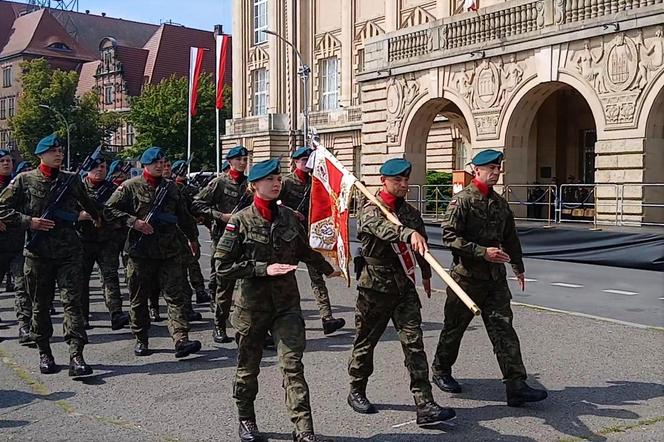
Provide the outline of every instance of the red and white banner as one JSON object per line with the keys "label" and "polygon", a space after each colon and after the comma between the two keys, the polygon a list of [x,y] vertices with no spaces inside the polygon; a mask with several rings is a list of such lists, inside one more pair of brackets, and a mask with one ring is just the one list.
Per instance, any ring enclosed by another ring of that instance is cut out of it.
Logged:
{"label": "red and white banner", "polygon": [[189,86],[189,106],[188,104],[189,113],[192,117],[196,115],[196,107],[198,96],[198,87],[200,76],[204,52],[207,49],[203,48],[190,47],[190,52]]}
{"label": "red and white banner", "polygon": [[349,261],[350,257],[348,221],[349,217],[349,208],[352,190],[356,179],[326,148],[318,143],[314,142],[315,151],[310,158],[308,165],[312,172],[312,178],[309,214],[310,226],[309,238],[311,247],[320,252],[337,265],[350,285],[349,270]]}
{"label": "red and white banner", "polygon": [[463,6],[465,11],[477,11],[477,0],[463,0]]}
{"label": "red and white banner", "polygon": [[229,50],[230,52],[230,44],[231,40],[229,35],[216,35],[216,68],[217,66],[216,75],[216,108],[222,110],[224,105],[223,88],[224,90],[224,80],[228,55]]}

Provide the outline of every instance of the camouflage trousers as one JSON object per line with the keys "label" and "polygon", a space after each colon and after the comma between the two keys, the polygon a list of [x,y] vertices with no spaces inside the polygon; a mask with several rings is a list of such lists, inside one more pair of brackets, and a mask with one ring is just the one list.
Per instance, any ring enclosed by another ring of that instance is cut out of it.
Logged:
{"label": "camouflage trousers", "polygon": [[137,339],[147,342],[150,323],[148,301],[151,295],[162,293],[166,302],[168,310],[168,327],[174,342],[188,336],[189,328],[186,312],[186,296],[183,289],[184,271],[180,261],[176,258],[166,259],[149,259],[135,258],[130,256],[127,265],[128,280],[130,293],[130,323],[132,331]]}
{"label": "camouflage trousers", "polygon": [[69,344],[69,352],[72,357],[82,353],[84,346],[88,341],[86,332],[84,328],[84,319],[81,304],[81,276],[82,266],[80,254],[65,258],[55,259],[25,257],[24,269],[26,289],[31,299],[33,308],[31,324],[31,338],[37,345],[41,353],[51,353],[49,342],[53,332],[50,310],[54,297],[56,281],[59,288],[64,317],[63,324],[65,341]]}
{"label": "camouflage trousers", "polygon": [[[15,312],[20,327],[30,327],[32,312],[32,302],[25,289],[25,282],[23,270],[24,264],[24,257],[22,251],[12,253],[0,253],[0,275],[11,274],[14,280],[15,294]],[[3,276],[0,276],[1,281]]]}
{"label": "camouflage trousers", "polygon": [[363,288],[358,288],[355,316],[356,335],[354,341],[348,371],[351,378],[351,390],[365,392],[368,380],[374,369],[373,361],[375,348],[391,319],[396,330],[404,353],[404,364],[410,374],[410,389],[417,405],[433,400],[429,379],[427,357],[424,349],[420,310],[421,306],[417,292],[412,285],[403,289],[401,293],[393,292],[386,293]]}
{"label": "camouflage trousers", "polygon": [[102,243],[83,243],[83,253],[82,306],[83,313],[85,318],[89,318],[90,304],[90,290],[89,283],[95,262],[98,266],[102,277],[102,285],[104,296],[105,304],[112,317],[122,312],[122,297],[120,289],[119,276],[119,264],[120,250],[116,241],[111,241]]}
{"label": "camouflage trousers", "polygon": [[[190,279],[188,279],[190,264],[193,257],[188,247],[182,253],[182,255],[177,258],[178,265],[182,267],[183,277],[181,282],[182,286],[182,292],[184,296],[185,306],[185,312],[191,315],[194,311],[192,301],[192,288],[190,285]],[[149,308],[159,309],[159,299],[162,293],[162,292],[156,285],[154,290],[149,297]],[[204,283],[202,282],[202,286],[204,289]],[[200,270],[200,266],[198,266],[199,272]]]}
{"label": "camouflage trousers", "polygon": [[[214,314],[214,326],[220,328],[225,328],[231,311],[233,294],[236,282],[235,280],[221,277],[216,270],[217,260],[212,259],[212,263],[210,281],[215,280],[213,296],[211,301]],[[213,240],[212,247],[212,254],[214,257],[218,240]]]}
{"label": "camouflage trousers", "polygon": [[[518,337],[512,325],[513,315],[510,305],[511,295],[507,282],[504,278],[498,281],[485,281],[469,279],[452,272],[452,276],[482,311],[482,318],[488,335],[492,343],[504,380],[511,380],[526,379],[526,372],[522,359]],[[448,287],[444,313],[444,324],[440,335],[432,368],[434,374],[439,375],[451,373],[452,367],[457,359],[461,341],[465,331],[474,316],[462,301]]]}
{"label": "camouflage trousers", "polygon": [[235,306],[231,322],[237,331],[238,363],[233,388],[233,396],[236,402],[240,419],[255,419],[254,401],[258,392],[258,377],[266,333],[270,331],[274,339],[277,351],[279,368],[282,372],[286,406],[297,433],[313,430],[313,425],[308,386],[304,377],[304,369],[302,358],[306,343],[304,320],[299,309],[276,314],[269,312],[253,312]]}
{"label": "camouflage trousers", "polygon": [[214,294],[216,293],[217,286],[216,269],[215,264],[216,260],[215,260],[214,256],[219,239],[220,238],[212,238],[211,248],[210,263],[210,272],[211,272],[209,280],[208,288],[211,295],[211,303],[215,302],[215,298]]}
{"label": "camouflage trousers", "polygon": [[186,259],[187,263],[185,270],[187,278],[186,279],[194,290],[195,292],[199,292],[205,290],[205,283],[203,275],[201,269],[199,261],[201,256],[200,247],[197,251],[196,255],[189,255],[188,259]]}
{"label": "camouflage trousers", "polygon": [[311,266],[307,265],[308,274],[310,278],[312,288],[319,311],[321,319],[332,316],[332,310],[328,290],[323,275]]}

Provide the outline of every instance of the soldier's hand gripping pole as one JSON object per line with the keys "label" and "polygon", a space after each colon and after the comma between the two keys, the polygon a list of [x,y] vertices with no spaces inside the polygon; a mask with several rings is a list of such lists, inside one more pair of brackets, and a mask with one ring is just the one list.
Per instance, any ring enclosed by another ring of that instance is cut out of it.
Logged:
{"label": "soldier's hand gripping pole", "polygon": [[[475,316],[479,316],[482,312],[474,302],[458,284],[443,268],[428,250],[424,255],[425,260],[430,264],[433,269],[454,292],[459,298],[471,311]],[[368,199],[382,211],[389,221],[397,225],[402,225],[398,218],[383,205],[360,181],[355,181],[355,187]]]}

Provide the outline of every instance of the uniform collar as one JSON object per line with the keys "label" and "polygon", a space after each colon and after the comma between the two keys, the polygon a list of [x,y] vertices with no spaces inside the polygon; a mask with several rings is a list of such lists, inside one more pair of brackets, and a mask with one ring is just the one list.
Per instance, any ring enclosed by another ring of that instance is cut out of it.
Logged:
{"label": "uniform collar", "polygon": [[105,179],[97,180],[93,180],[88,176],[87,175],[86,180],[90,185],[94,187],[98,187],[104,180]]}
{"label": "uniform collar", "polygon": [[243,180],[244,174],[244,173],[239,171],[232,168],[230,168],[228,172],[228,174],[231,178],[233,180],[237,183],[239,183]]}
{"label": "uniform collar", "polygon": [[146,169],[143,170],[143,175],[142,175],[145,181],[152,187],[157,187],[161,181],[161,177],[154,176],[150,174]]}
{"label": "uniform collar", "polygon": [[473,178],[471,182],[480,192],[484,197],[488,197],[490,192],[493,189],[486,184],[480,181],[475,178]]}
{"label": "uniform collar", "polygon": [[253,203],[261,217],[267,221],[272,222],[278,209],[277,210],[276,200],[266,200],[262,198],[255,194]]}
{"label": "uniform collar", "polygon": [[297,167],[294,171],[295,175],[299,178],[302,183],[307,183],[309,179],[310,174],[298,168]]}
{"label": "uniform collar", "polygon": [[396,211],[401,205],[403,201],[403,198],[399,198],[395,196],[383,189],[382,189],[379,194],[380,197],[383,201],[392,211]]}
{"label": "uniform collar", "polygon": [[52,168],[42,163],[41,162],[38,168],[43,175],[45,177],[50,180],[57,178],[57,177],[59,170],[56,168]]}

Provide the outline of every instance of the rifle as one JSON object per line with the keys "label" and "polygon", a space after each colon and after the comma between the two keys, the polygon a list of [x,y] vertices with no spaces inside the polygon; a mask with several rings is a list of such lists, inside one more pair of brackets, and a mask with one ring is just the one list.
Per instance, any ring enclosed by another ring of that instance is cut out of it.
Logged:
{"label": "rifle", "polygon": [[194,157],[194,153],[191,153],[189,157],[185,163],[180,164],[177,168],[173,168],[172,171],[173,175],[180,176],[186,169],[187,171]]}
{"label": "rifle", "polygon": [[[100,144],[91,155],[90,153],[79,166],[74,173],[68,175],[66,179],[59,184],[51,194],[51,198],[47,206],[42,213],[40,218],[45,219],[54,220],[59,217],[62,219],[65,215],[60,212],[58,208],[74,184],[76,179],[80,179],[82,171],[89,169],[93,162],[99,158],[103,147]],[[26,249],[30,251],[34,251],[34,249],[46,232],[42,231],[36,231],[30,235],[30,239],[26,245]],[[76,220],[71,220],[72,225]]]}
{"label": "rifle", "polygon": [[247,188],[244,193],[241,197],[237,204],[234,208],[231,213],[231,215],[235,214],[238,211],[248,206],[247,201],[247,199],[252,197],[253,193],[250,191],[248,187]]}
{"label": "rifle", "polygon": [[[95,194],[94,198],[98,203],[103,204],[107,201],[115,190],[116,187],[113,183],[113,177],[111,174],[107,174],[104,180],[100,185]],[[128,174],[131,168],[131,164],[125,161],[122,166],[118,171],[124,174]]]}
{"label": "rifle", "polygon": [[309,184],[308,184],[303,193],[304,193],[304,196],[297,207],[294,210],[301,213],[301,210],[302,206],[307,199],[308,199],[307,196],[310,191],[311,187],[311,183]]}
{"label": "rifle", "polygon": [[[162,208],[168,194],[170,183],[167,179],[162,179],[156,190],[155,196],[153,200],[149,211],[144,220],[144,221],[153,226],[161,218],[159,217],[167,214],[160,214]],[[141,243],[146,234],[142,233],[132,247],[136,249]],[[177,223],[177,219],[170,219],[167,221],[175,221],[173,224]],[[171,217],[175,218],[175,215],[168,215]]]}

